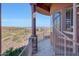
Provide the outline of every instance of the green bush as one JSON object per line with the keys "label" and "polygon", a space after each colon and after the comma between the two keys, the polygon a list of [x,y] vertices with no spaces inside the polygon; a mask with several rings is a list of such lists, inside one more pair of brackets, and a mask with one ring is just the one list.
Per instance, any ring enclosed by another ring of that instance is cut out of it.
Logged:
{"label": "green bush", "polygon": [[1,55],[10,56],[18,56],[21,52],[23,49],[24,48],[21,48],[13,50],[13,48],[8,48],[10,49],[6,50],[6,52],[5,52]]}

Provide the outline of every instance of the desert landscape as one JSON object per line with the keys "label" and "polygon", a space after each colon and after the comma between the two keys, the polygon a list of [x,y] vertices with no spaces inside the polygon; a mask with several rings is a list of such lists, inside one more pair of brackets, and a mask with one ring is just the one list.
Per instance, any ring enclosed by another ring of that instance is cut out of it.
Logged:
{"label": "desert landscape", "polygon": [[[13,50],[19,48],[28,44],[29,37],[30,37],[32,32],[31,31],[31,27],[22,28],[20,27],[2,27],[2,54],[8,50],[8,49],[12,48]],[[50,29],[46,27],[37,27],[36,32],[37,30],[38,41],[43,40],[45,37],[50,35]]]}

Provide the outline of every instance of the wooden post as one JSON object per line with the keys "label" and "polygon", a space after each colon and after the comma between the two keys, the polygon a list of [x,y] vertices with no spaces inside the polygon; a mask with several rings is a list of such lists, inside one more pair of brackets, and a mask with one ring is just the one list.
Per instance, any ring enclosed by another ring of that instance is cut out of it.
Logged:
{"label": "wooden post", "polygon": [[35,19],[36,15],[36,5],[35,4],[33,5],[32,3],[32,35],[35,36],[36,36],[36,17]]}
{"label": "wooden post", "polygon": [[30,39],[32,43],[32,54],[33,54],[37,53],[37,49],[38,51],[37,46],[37,41],[36,28],[36,4],[31,4],[32,10],[32,34],[30,38]]}
{"label": "wooden post", "polygon": [[73,52],[75,55],[76,51],[76,47],[75,43],[77,39],[77,37],[76,33],[77,35],[76,30],[76,25],[77,27],[76,22],[76,5],[77,4],[73,3],[73,41],[74,39],[73,46]]}

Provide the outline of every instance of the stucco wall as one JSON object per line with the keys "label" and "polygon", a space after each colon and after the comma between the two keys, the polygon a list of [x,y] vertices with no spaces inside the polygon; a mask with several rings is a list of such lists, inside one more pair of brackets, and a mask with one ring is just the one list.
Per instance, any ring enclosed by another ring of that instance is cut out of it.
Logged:
{"label": "stucco wall", "polygon": [[53,14],[53,13],[57,11],[61,11],[61,15],[62,13],[61,18],[61,27],[63,31],[64,28],[64,12],[66,11],[63,11],[67,8],[73,7],[72,6],[71,2],[70,4],[68,3],[55,3],[51,5],[50,12],[52,16]]}
{"label": "stucco wall", "polygon": [[[53,4],[51,5],[50,12],[51,13],[51,17],[54,14],[54,12],[56,12],[56,11],[61,11],[61,28],[62,28],[62,30],[64,30],[64,19],[65,19],[65,14],[64,13],[65,13],[65,10],[66,8],[71,8],[72,7],[72,4],[65,3],[65,4],[60,4],[61,3]],[[54,40],[57,40],[54,38],[54,35],[53,35],[54,33],[53,32],[51,33],[51,41],[52,41],[52,44],[55,43]],[[54,18],[52,17],[52,18]],[[53,20],[53,19],[52,19]]]}

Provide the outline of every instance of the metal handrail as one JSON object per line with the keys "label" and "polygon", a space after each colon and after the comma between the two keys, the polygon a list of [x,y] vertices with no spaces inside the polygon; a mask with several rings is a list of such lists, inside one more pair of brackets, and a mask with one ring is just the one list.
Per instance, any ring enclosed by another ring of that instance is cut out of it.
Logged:
{"label": "metal handrail", "polygon": [[[32,54],[32,42],[29,37],[29,42],[27,46],[24,47],[24,48],[18,56],[21,56],[26,49],[28,49],[28,51],[27,56],[31,56]],[[34,38],[36,39],[36,37],[31,37],[31,39]]]}
{"label": "metal handrail", "polygon": [[[58,38],[61,38],[62,35],[64,37],[62,37],[64,40],[65,42],[67,40],[72,42],[76,44],[75,45],[79,46],[79,43],[78,43],[75,41],[66,36],[66,35],[54,27],[55,32],[55,36],[56,34]],[[64,46],[65,47],[68,45]],[[77,49],[76,47],[75,49]],[[66,51],[64,52],[66,53]],[[65,43],[64,42],[64,44],[65,44]],[[73,47],[72,46],[72,48],[73,48]],[[76,53],[77,55],[77,52]],[[67,54],[65,54],[65,55],[66,55]]]}
{"label": "metal handrail", "polygon": [[22,55],[27,49],[27,55],[25,54],[24,56],[31,56],[32,54],[33,53],[29,50],[31,49],[32,50],[32,48],[29,48],[31,46],[31,42],[28,42],[30,43],[26,46],[25,47],[18,56],[22,56]]}
{"label": "metal handrail", "polygon": [[21,56],[24,51],[26,50],[27,46],[25,46],[25,47],[22,51],[18,56]]}
{"label": "metal handrail", "polygon": [[[66,40],[68,40],[74,42],[75,42],[76,45],[79,45],[79,43],[76,42],[68,37],[60,31],[56,29],[54,29],[58,31],[56,32],[58,32],[63,35],[63,36],[67,38]],[[65,39],[65,38],[64,37],[64,39]]]}

